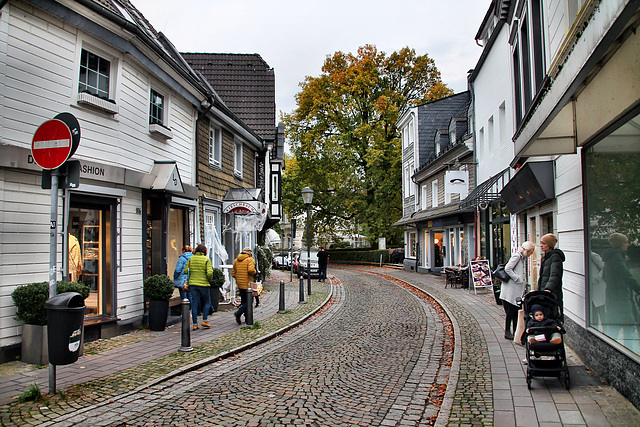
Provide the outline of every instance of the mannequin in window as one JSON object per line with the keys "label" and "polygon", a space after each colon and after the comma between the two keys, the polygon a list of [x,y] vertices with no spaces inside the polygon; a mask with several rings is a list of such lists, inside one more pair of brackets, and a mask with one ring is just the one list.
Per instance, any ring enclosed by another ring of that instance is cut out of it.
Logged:
{"label": "mannequin in window", "polygon": [[69,233],[68,237],[69,257],[68,269],[69,279],[72,282],[77,282],[79,278],[82,274],[82,259],[80,245],[78,239],[73,235]]}

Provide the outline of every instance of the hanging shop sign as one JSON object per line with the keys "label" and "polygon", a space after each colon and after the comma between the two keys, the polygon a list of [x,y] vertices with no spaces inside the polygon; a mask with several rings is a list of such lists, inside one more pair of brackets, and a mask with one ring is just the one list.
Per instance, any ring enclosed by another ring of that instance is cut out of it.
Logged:
{"label": "hanging shop sign", "polygon": [[232,201],[228,202],[223,202],[223,214],[233,213],[248,214],[252,213],[259,214],[266,214],[267,210],[266,208],[267,204],[257,201]]}

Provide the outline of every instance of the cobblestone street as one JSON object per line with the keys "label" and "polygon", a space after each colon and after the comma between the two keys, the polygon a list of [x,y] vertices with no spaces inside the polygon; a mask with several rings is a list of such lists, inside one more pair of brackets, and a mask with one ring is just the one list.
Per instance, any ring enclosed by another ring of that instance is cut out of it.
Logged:
{"label": "cobblestone street", "polygon": [[299,423],[315,425],[428,425],[436,418],[438,408],[429,402],[431,384],[448,380],[441,377],[442,343],[443,339],[442,324],[436,311],[432,306],[386,280],[369,275],[345,271],[343,276],[350,286],[338,286],[331,304],[322,316],[317,316],[302,326],[268,343],[245,352],[234,358],[212,364],[144,391],[60,420],[83,425],[147,425],[159,423],[171,425],[288,425]]}

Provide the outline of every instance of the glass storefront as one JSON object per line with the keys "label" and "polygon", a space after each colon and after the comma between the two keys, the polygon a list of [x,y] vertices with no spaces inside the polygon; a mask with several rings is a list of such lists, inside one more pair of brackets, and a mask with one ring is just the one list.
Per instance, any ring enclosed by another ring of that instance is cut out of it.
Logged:
{"label": "glass storefront", "polygon": [[586,226],[586,239],[588,254],[588,305],[590,326],[601,332],[635,353],[640,355],[640,226],[640,121],[640,116],[635,116],[609,135],[584,151]]}
{"label": "glass storefront", "polygon": [[115,202],[108,199],[81,197],[72,195],[68,219],[68,246],[69,250],[68,271],[68,280],[83,283],[90,287],[90,295],[84,300],[87,307],[86,315],[91,316],[99,315],[106,316],[113,316],[113,255],[112,242],[114,241],[113,230]]}

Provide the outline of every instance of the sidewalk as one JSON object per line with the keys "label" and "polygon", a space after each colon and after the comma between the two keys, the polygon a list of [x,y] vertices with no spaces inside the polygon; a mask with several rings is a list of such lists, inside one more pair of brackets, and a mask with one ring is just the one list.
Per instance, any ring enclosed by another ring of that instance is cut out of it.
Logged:
{"label": "sidewalk", "polygon": [[[237,324],[234,316],[235,308],[225,311],[218,311],[209,317],[210,329],[191,330],[191,346],[195,349],[190,352],[177,352],[181,346],[181,323],[175,324],[160,332],[140,330],[109,339],[85,344],[84,353],[76,363],[57,367],[56,378],[57,389],[69,395],[77,391],[70,386],[87,383],[97,394],[119,391],[167,374],[178,367],[189,366],[199,363],[211,356],[217,355],[264,338],[294,325],[325,302],[330,292],[330,284],[312,283],[312,296],[306,296],[307,285],[305,281],[305,296],[308,304],[299,304],[299,283],[296,277],[290,282],[288,273],[276,270],[264,284],[264,291],[260,298],[260,306],[253,311],[254,328]],[[32,365],[13,362],[15,369],[3,375],[0,387],[0,405],[5,405],[13,402],[34,383],[38,385],[42,394],[48,393],[49,368],[33,369]],[[285,314],[279,314],[279,280],[285,280]],[[109,378],[119,373],[124,373],[120,379]],[[108,385],[108,381],[121,384]],[[95,397],[87,395],[87,400]],[[6,413],[2,410],[3,420]]]}
{"label": "sidewalk", "polygon": [[527,388],[526,380],[525,349],[504,338],[504,310],[495,301],[494,294],[480,289],[477,295],[471,290],[456,288],[444,288],[444,279],[437,276],[389,269],[370,270],[406,281],[428,292],[444,306],[454,324],[457,352],[451,372],[459,372],[458,378],[453,382],[454,388],[447,391],[448,409],[444,403],[438,421],[448,420],[447,425],[459,425],[534,426],[572,425],[579,426],[625,426],[640,425],[640,412],[612,387],[602,382],[579,358],[569,347],[565,345],[570,372],[571,386],[569,391],[557,378],[533,378],[531,391]]}

